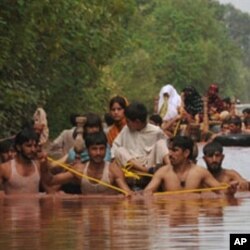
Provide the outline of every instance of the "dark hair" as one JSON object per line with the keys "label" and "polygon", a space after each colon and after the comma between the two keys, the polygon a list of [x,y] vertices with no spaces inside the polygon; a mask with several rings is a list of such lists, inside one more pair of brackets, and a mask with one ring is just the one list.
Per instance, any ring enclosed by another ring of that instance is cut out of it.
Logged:
{"label": "dark hair", "polygon": [[211,142],[207,144],[203,147],[203,154],[206,155],[212,155],[216,152],[223,153],[223,149],[222,144],[221,144],[218,142]]}
{"label": "dark hair", "polygon": [[193,150],[191,157],[189,157],[191,161],[192,159],[193,163],[197,163],[197,158],[199,153],[199,149],[197,143],[195,142],[194,141]]}
{"label": "dark hair", "polygon": [[16,148],[17,145],[22,145],[26,142],[31,141],[29,140],[34,140],[37,144],[39,140],[39,137],[37,133],[35,132],[33,128],[26,127],[24,128],[16,135],[14,144]]}
{"label": "dark hair", "polygon": [[125,109],[127,105],[127,102],[125,98],[121,96],[116,96],[112,98],[111,99],[109,103],[109,109],[111,110],[113,105],[115,104],[113,103],[117,103],[124,109]]}
{"label": "dark hair", "polygon": [[242,113],[245,113],[250,114],[250,108],[246,108],[242,110]]}
{"label": "dark hair", "polygon": [[163,121],[161,116],[158,114],[152,114],[149,118],[149,120],[153,121],[155,124],[161,126]]}
{"label": "dark hair", "polygon": [[193,160],[194,156],[193,154],[194,146],[194,142],[191,138],[187,136],[182,136],[178,135],[174,137],[173,137],[168,140],[168,144],[169,148],[179,147],[180,148],[184,150],[188,149],[190,152],[189,156],[187,157],[192,160]]}
{"label": "dark hair", "polygon": [[85,140],[86,147],[88,148],[93,145],[105,145],[106,147],[107,143],[107,138],[104,132],[103,131],[99,131],[101,132],[91,133],[86,135]]}
{"label": "dark hair", "polygon": [[70,120],[71,124],[73,127],[77,125],[76,122],[76,117],[80,116],[78,115],[80,114],[73,113],[71,114],[70,115]]}
{"label": "dark hair", "polygon": [[110,113],[108,112],[104,114],[104,122],[108,125],[106,126],[110,126],[114,124],[114,120]]}
{"label": "dark hair", "polygon": [[88,113],[85,115],[87,119],[86,118],[86,123],[84,125],[84,130],[87,127],[99,127],[101,131],[103,129],[102,125],[102,121],[100,116],[94,113]]}
{"label": "dark hair", "polygon": [[240,117],[238,116],[232,116],[228,121],[229,124],[233,124],[240,127],[242,126],[242,122]]}
{"label": "dark hair", "polygon": [[247,126],[250,124],[250,117],[245,117],[243,123],[244,121],[244,125]]}
{"label": "dark hair", "polygon": [[125,110],[125,115],[129,120],[134,121],[138,119],[138,120],[142,122],[146,122],[147,121],[147,117],[148,113],[146,106],[144,104],[137,102],[133,102],[127,106]]}
{"label": "dark hair", "polygon": [[231,99],[230,97],[226,97],[222,100],[224,103],[231,104],[232,104]]}
{"label": "dark hair", "polygon": [[12,139],[6,139],[2,141],[0,141],[0,153],[6,153],[12,149],[14,145],[14,140]]}

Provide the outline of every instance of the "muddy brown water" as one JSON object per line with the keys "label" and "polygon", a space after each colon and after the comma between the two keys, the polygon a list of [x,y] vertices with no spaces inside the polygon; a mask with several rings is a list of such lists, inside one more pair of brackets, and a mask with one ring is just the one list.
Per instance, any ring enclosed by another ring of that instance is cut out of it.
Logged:
{"label": "muddy brown water", "polygon": [[[224,198],[203,198],[175,196],[162,196],[149,198],[125,199],[121,197],[99,196],[86,197],[74,195],[60,196],[50,196],[42,195],[38,197],[28,196],[0,197],[0,249],[32,250],[37,249],[58,250],[79,249],[122,249],[140,249],[144,250],[159,249],[229,249],[229,233],[250,233],[250,219],[249,215],[250,199],[250,193],[238,193],[235,198],[229,200]],[[250,148],[227,148],[225,152],[226,156],[224,163],[225,167],[236,169],[250,181],[249,156]],[[201,153],[198,158],[199,164],[204,165]]]}

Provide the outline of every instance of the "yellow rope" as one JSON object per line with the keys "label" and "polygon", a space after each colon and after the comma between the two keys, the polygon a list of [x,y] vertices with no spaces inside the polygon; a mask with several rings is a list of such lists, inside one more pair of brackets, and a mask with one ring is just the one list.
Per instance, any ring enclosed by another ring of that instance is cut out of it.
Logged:
{"label": "yellow rope", "polygon": [[124,173],[125,177],[130,177],[134,178],[138,180],[140,179],[140,176],[138,174],[128,170],[132,167],[133,167],[133,164],[129,162],[127,163],[125,164],[127,165],[121,166],[121,169]]}
{"label": "yellow rope", "polygon": [[134,173],[133,171],[129,171],[130,168],[133,167],[133,164],[129,162],[124,166],[121,166],[121,168],[124,173],[126,177],[132,177],[136,179],[140,179],[140,176],[154,177],[153,176],[152,174],[136,171]]}
{"label": "yellow rope", "polygon": [[224,183],[222,186],[207,188],[192,189],[178,190],[173,191],[159,192],[154,193],[154,195],[163,195],[180,194],[186,193],[199,192],[206,192],[218,190],[224,190],[228,188],[229,186],[228,184]]}
{"label": "yellow rope", "polygon": [[102,185],[110,188],[125,194],[126,195],[128,195],[128,192],[115,186],[109,184],[98,179],[85,175],[84,174],[77,171],[71,168],[66,164],[64,164],[52,159],[53,158],[48,157],[48,160],[67,170],[72,173],[73,173],[78,176],[83,178],[88,179]]}
{"label": "yellow rope", "polygon": [[142,176],[153,177],[153,174],[141,172],[135,172],[137,175]]}
{"label": "yellow rope", "polygon": [[132,177],[136,179],[140,179],[140,176],[135,173],[131,171],[129,171],[125,168],[121,168],[124,173],[125,177]]}

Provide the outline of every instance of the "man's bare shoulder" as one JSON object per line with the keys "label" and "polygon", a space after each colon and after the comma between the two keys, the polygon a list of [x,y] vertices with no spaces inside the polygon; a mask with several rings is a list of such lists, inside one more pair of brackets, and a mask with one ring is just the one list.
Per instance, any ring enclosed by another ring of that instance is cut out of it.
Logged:
{"label": "man's bare shoulder", "polygon": [[205,173],[209,173],[207,169],[204,167],[200,165],[194,164],[192,164],[192,170],[193,172],[197,172],[205,174]]}
{"label": "man's bare shoulder", "polygon": [[173,168],[172,167],[169,163],[168,165],[165,165],[159,168],[155,173],[156,174],[160,174],[158,175],[165,174],[167,172],[172,171]]}
{"label": "man's bare shoulder", "polygon": [[223,174],[229,177],[234,178],[235,177],[240,178],[244,179],[243,178],[236,170],[232,169],[223,169]]}
{"label": "man's bare shoulder", "polygon": [[10,175],[11,163],[12,162],[8,161],[4,163],[1,163],[0,166],[0,172],[1,176],[6,178],[8,178],[6,177]]}

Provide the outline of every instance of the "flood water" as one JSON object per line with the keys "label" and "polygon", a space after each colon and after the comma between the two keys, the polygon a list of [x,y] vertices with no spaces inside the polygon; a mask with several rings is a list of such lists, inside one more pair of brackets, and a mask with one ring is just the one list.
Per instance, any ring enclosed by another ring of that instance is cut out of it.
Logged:
{"label": "flood water", "polygon": [[[126,199],[121,197],[106,197],[102,196],[96,197],[70,196],[51,196],[29,197],[25,196],[0,198],[0,249],[16,249],[20,250],[39,249],[56,250],[81,249],[141,249],[145,250],[158,249],[229,249],[229,233],[250,233],[250,219],[249,215],[250,197],[249,193],[238,193],[235,198],[228,200],[224,198],[189,198],[181,196],[162,196],[147,198]],[[225,167],[231,168],[235,167],[240,173],[250,180],[250,173],[248,163],[249,148],[226,148]],[[204,166],[200,154],[198,162]]]}

